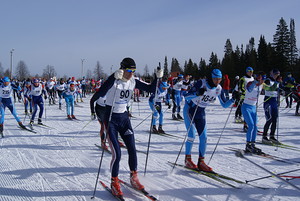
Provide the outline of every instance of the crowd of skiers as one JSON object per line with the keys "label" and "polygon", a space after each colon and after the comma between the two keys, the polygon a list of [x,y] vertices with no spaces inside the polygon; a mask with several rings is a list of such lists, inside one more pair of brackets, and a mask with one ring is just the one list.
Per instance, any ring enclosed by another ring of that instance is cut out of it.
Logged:
{"label": "crowd of skiers", "polygon": [[[235,123],[243,123],[244,129],[247,133],[245,151],[253,153],[262,153],[261,149],[255,146],[257,131],[257,112],[259,95],[264,95],[263,107],[265,112],[266,122],[264,126],[262,143],[279,143],[275,135],[278,120],[279,106],[282,101],[281,96],[286,100],[286,108],[292,108],[293,101],[297,102],[295,115],[299,116],[300,92],[300,87],[289,72],[283,80],[278,69],[274,69],[267,73],[261,71],[257,72],[251,67],[245,68],[245,75],[241,77],[236,76],[232,86],[227,74],[223,75],[220,69],[212,69],[205,78],[197,80],[188,75],[178,74],[174,77],[163,77],[163,71],[159,67],[156,71],[155,77],[151,83],[147,83],[134,76],[136,65],[132,58],[124,58],[120,64],[120,68],[115,72],[103,83],[97,82],[93,85],[84,78],[76,81],[74,77],[67,80],[52,78],[48,80],[34,78],[26,80],[17,84],[15,79],[11,81],[8,77],[3,78],[0,89],[0,107],[1,111],[0,128],[1,134],[3,130],[5,108],[8,107],[21,128],[25,127],[16,113],[12,100],[23,100],[25,115],[30,114],[30,124],[33,125],[39,106],[38,124],[42,124],[42,117],[44,109],[44,101],[48,99],[49,104],[56,104],[58,98],[58,108],[62,110],[62,100],[65,100],[67,115],[68,119],[76,119],[74,112],[74,104],[79,101],[90,92],[95,92],[90,100],[91,119],[98,119],[101,126],[100,134],[102,149],[108,149],[107,142],[112,153],[111,168],[111,188],[114,195],[119,196],[123,195],[118,177],[119,171],[119,163],[121,159],[121,146],[126,146],[129,155],[128,160],[130,172],[130,181],[133,187],[141,190],[145,187],[139,182],[137,168],[137,159],[134,134],[130,118],[130,103],[132,98],[139,103],[140,91],[149,93],[149,107],[152,112],[150,132],[158,134],[166,134],[163,128],[164,118],[163,102],[169,110],[173,106],[171,119],[178,121],[183,121],[187,131],[187,139],[185,143],[185,167],[210,172],[214,170],[205,163],[207,139],[207,129],[205,109],[210,103],[214,103],[218,99],[223,108],[236,107],[235,118]],[[196,136],[199,140],[197,163],[193,163],[192,149]],[[119,136],[123,139],[124,144],[120,141]]]}
{"label": "crowd of skiers", "polygon": [[[48,98],[49,105],[58,103],[58,108],[62,110],[62,101],[64,98],[66,105],[66,111],[68,119],[76,119],[74,112],[74,105],[76,102],[83,101],[82,98],[86,96],[87,93],[91,93],[99,89],[101,85],[101,80],[96,82],[92,80],[88,80],[84,78],[80,80],[75,80],[75,76],[65,81],[64,79],[56,80],[55,77],[48,80],[35,78],[19,81],[15,78],[11,80],[7,77],[0,80],[0,110],[1,114],[0,125],[0,132],[3,137],[4,122],[5,114],[5,109],[8,108],[22,129],[26,129],[19,117],[13,103],[20,102],[24,102],[24,113],[30,117],[30,121],[29,125],[32,130],[36,114],[38,116],[37,120],[37,124],[42,124],[42,117],[44,112],[44,108],[45,102]],[[37,114],[39,108],[38,115]]]}
{"label": "crowd of skiers", "polygon": [[[287,107],[291,108],[292,103],[291,96],[297,103],[295,115],[298,115],[300,91],[300,86],[296,84],[295,80],[289,72],[283,81],[278,69],[273,69],[268,75],[263,72],[254,72],[253,67],[246,67],[245,77],[235,77],[233,90],[230,87],[230,81],[227,74],[223,76],[219,69],[213,69],[206,78],[198,80],[194,80],[188,75],[179,74],[175,77],[162,77],[162,70],[157,70],[155,78],[151,84],[146,84],[133,76],[136,69],[134,60],[130,58],[125,58],[121,63],[119,70],[112,74],[99,90],[95,93],[90,102],[92,118],[97,118],[102,125],[101,139],[103,148],[108,149],[104,142],[107,140],[112,153],[111,170],[111,188],[114,195],[119,196],[123,195],[118,177],[119,171],[119,164],[121,157],[120,142],[117,135],[120,135],[124,142],[128,150],[129,157],[130,179],[132,186],[140,190],[145,187],[139,182],[137,175],[137,160],[135,147],[134,134],[130,121],[130,115],[129,106],[132,95],[135,101],[139,101],[140,90],[150,92],[149,102],[149,106],[152,111],[151,126],[150,132],[164,134],[163,126],[164,116],[162,106],[163,101],[167,105],[170,110],[173,104],[172,113],[172,120],[184,120],[188,135],[185,145],[185,167],[208,172],[212,172],[214,170],[206,164],[204,160],[205,159],[207,136],[207,129],[205,109],[209,104],[214,102],[218,98],[221,105],[226,108],[232,106],[237,108],[235,121],[244,123],[244,128],[247,133],[245,151],[258,154],[263,152],[255,146],[257,131],[257,113],[258,99],[260,94],[264,94],[264,106],[266,121],[264,128],[262,141],[265,143],[279,143],[275,137],[275,133],[278,114],[278,108],[281,101],[279,95],[283,95],[287,102]],[[199,139],[197,165],[192,161],[191,151],[196,135]],[[181,112],[181,106],[184,98],[184,109]],[[223,89],[220,84],[224,77]],[[231,98],[229,93],[231,90],[232,93]],[[96,101],[96,108],[94,105]]]}

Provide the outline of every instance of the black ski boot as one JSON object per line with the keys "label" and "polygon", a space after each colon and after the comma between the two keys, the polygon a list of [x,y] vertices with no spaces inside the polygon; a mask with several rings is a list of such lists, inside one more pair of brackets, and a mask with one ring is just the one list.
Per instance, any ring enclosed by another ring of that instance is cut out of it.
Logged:
{"label": "black ski boot", "polygon": [[165,132],[162,128],[162,125],[159,125],[158,130],[159,133],[161,134],[165,134]]}
{"label": "black ski boot", "polygon": [[155,134],[159,134],[159,131],[157,130],[155,125],[153,125],[151,131],[151,132]]}
{"label": "black ski boot", "polygon": [[274,136],[270,136],[270,137],[269,141],[274,144],[280,144],[280,143]]}
{"label": "black ski boot", "polygon": [[178,120],[178,118],[174,115],[176,114],[172,114],[172,119],[174,120]]}
{"label": "black ski boot", "polygon": [[43,125],[42,120],[41,118],[38,118],[38,123],[39,125]]}
{"label": "black ski boot", "polygon": [[255,146],[255,142],[247,142],[245,152],[247,153],[260,154],[262,153],[261,149],[260,149]]}
{"label": "black ski boot", "polygon": [[262,143],[265,144],[272,144],[272,142],[270,141],[266,135],[263,135],[262,139]]}
{"label": "black ski boot", "polygon": [[22,123],[23,122],[18,122],[19,126],[23,129],[27,129],[26,128]]}
{"label": "black ski boot", "polygon": [[183,119],[179,113],[177,115],[177,119],[179,120],[183,120]]}

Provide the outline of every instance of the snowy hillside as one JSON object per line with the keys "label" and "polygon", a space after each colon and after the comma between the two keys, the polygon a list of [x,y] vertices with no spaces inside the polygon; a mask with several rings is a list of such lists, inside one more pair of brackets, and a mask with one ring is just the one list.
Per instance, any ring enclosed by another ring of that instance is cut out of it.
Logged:
{"label": "snowy hillside", "polygon": [[[1,151],[0,160],[0,200],[35,200],[40,201],[91,200],[94,189],[102,150],[93,145],[100,142],[99,133],[99,124],[96,120],[90,122],[89,98],[85,98],[83,103],[79,103],[75,110],[75,115],[79,120],[67,120],[65,110],[59,110],[57,105],[46,105],[46,115],[43,122],[51,128],[35,126],[36,134],[18,129],[16,121],[7,109],[4,130],[5,137],[0,140]],[[143,152],[147,152],[151,116],[142,123],[143,119],[150,115],[148,100],[142,97],[140,103],[133,103],[132,110],[132,125],[135,131],[136,143],[138,154],[138,167],[140,180],[149,192],[163,201],[228,200],[300,200],[300,191],[274,177],[254,181],[249,183],[254,185],[268,188],[263,189],[244,184],[226,181],[240,188],[234,188],[203,175],[178,167],[173,170],[168,161],[175,162],[187,131],[183,122],[171,120],[171,109],[165,112],[164,130],[177,137],[152,135],[146,175],[144,175],[146,156]],[[242,181],[254,179],[271,175],[244,159],[236,157],[234,153],[226,148],[231,147],[245,149],[245,135],[242,131],[242,125],[233,123],[235,109],[223,109],[217,102],[206,109],[208,134],[208,141],[206,161],[208,163],[225,125],[225,129],[217,148],[209,165],[217,172]],[[297,150],[257,144],[264,152],[283,158],[285,162],[254,156],[248,156],[248,158],[271,171],[277,173],[299,169],[299,170],[285,175],[300,176],[300,118],[294,115],[294,109],[286,109],[283,101],[280,108],[279,131],[279,140],[286,144],[297,147]],[[111,157],[109,153],[105,152],[100,173],[99,179],[107,184],[111,181],[109,168]],[[129,182],[128,156],[126,150],[122,148],[122,159],[120,165],[120,178]],[[125,199],[138,201],[147,200],[147,198],[126,187],[122,187]],[[113,196],[109,193],[98,183],[97,189],[94,200],[114,200]],[[261,131],[265,121],[262,105],[258,109],[259,121],[258,125]],[[22,103],[16,103],[17,111],[23,122],[24,119],[24,111]],[[193,148],[193,160],[197,161],[198,137]],[[296,178],[288,181],[300,188],[300,179]],[[184,146],[177,162],[183,165],[184,155]],[[29,123],[28,117],[25,118],[25,126]],[[225,123],[230,112],[230,117],[226,126]],[[262,140],[259,134],[257,140]]]}

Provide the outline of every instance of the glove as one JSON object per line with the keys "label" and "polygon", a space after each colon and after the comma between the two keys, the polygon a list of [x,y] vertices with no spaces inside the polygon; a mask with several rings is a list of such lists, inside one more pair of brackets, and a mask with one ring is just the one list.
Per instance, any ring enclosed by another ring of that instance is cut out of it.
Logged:
{"label": "glove", "polygon": [[156,74],[156,75],[158,79],[163,77],[163,72],[164,74],[163,69],[157,69]]}
{"label": "glove", "polygon": [[199,96],[201,96],[205,93],[206,89],[207,88],[201,88],[197,91],[196,95]]}
{"label": "glove", "polygon": [[240,93],[237,91],[233,91],[232,94],[232,98],[235,100],[239,100],[240,98]]}
{"label": "glove", "polygon": [[124,71],[121,69],[117,69],[119,70],[115,71],[114,75],[115,79],[120,80],[124,77],[123,76]]}
{"label": "glove", "polygon": [[157,111],[160,110],[160,106],[159,105],[155,105],[155,107]]}
{"label": "glove", "polygon": [[27,97],[28,101],[31,102],[32,98],[31,97]]}
{"label": "glove", "polygon": [[46,94],[44,97],[45,101],[47,98]]}
{"label": "glove", "polygon": [[91,120],[95,120],[96,118],[96,114],[95,113],[91,113]]}

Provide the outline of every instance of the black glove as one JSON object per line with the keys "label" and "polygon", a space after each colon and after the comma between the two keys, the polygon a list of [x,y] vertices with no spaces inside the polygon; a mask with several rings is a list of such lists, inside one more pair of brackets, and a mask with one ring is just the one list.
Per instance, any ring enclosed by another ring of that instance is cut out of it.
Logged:
{"label": "black glove", "polygon": [[159,105],[155,105],[156,110],[159,111],[160,110],[160,106]]}
{"label": "black glove", "polygon": [[44,97],[45,101],[47,98],[46,94]]}
{"label": "black glove", "polygon": [[206,89],[207,88],[201,88],[197,91],[196,95],[199,96],[201,96],[205,93]]}
{"label": "black glove", "polygon": [[232,98],[235,100],[239,100],[240,98],[240,93],[237,91],[233,91],[232,94]]}

